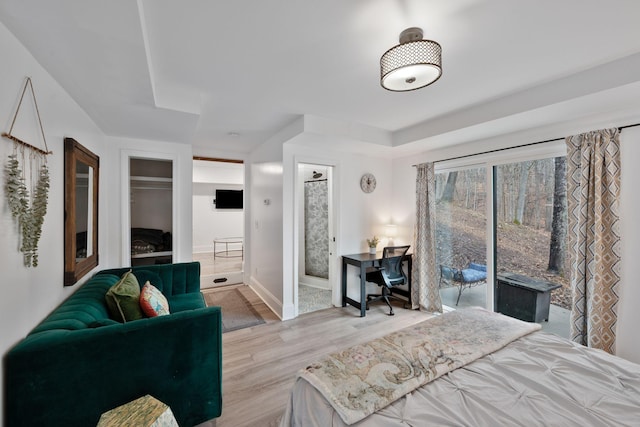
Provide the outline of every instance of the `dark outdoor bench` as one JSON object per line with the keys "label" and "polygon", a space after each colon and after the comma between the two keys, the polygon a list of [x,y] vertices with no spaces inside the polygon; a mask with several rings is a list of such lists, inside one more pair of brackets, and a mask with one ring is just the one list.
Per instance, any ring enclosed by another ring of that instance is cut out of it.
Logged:
{"label": "dark outdoor bench", "polygon": [[468,289],[479,284],[486,282],[487,274],[486,269],[486,265],[471,262],[466,269],[457,269],[442,265],[440,265],[440,277],[439,286],[441,287],[443,282],[448,284],[452,284],[458,286],[458,294],[456,302],[456,306],[458,305],[463,289]]}
{"label": "dark outdoor bench", "polygon": [[496,311],[509,316],[517,318],[524,321],[535,322],[548,321],[550,308],[550,295],[552,291],[561,287],[561,285],[547,281],[535,279],[525,276],[508,272],[497,274],[497,285],[496,289],[497,297]]}

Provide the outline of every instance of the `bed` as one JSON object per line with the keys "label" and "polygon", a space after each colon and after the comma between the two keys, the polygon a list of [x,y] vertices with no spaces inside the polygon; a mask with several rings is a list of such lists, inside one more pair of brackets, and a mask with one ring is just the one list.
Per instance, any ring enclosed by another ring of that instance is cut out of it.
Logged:
{"label": "bed", "polygon": [[421,426],[635,426],[640,425],[640,366],[601,351],[584,347],[559,337],[540,331],[540,325],[521,321],[481,309],[476,308],[458,310],[438,316],[384,337],[331,354],[300,371],[290,394],[285,413],[280,422],[281,426]]}

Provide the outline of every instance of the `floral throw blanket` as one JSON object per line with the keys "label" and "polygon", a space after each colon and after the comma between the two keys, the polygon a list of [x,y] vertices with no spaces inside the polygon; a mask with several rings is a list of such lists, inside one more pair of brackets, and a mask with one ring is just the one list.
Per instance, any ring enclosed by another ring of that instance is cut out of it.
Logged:
{"label": "floral throw blanket", "polygon": [[499,349],[513,341],[541,328],[538,323],[528,323],[479,308],[472,308],[453,311],[430,319],[380,338],[332,354],[300,371],[298,375],[317,388],[338,413],[346,424],[353,424],[425,384],[451,371]]}

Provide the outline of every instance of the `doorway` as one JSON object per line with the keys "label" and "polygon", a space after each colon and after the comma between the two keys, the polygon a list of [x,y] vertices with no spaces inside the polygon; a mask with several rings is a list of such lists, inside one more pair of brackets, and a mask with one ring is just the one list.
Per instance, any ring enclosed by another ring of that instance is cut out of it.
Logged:
{"label": "doorway", "polygon": [[201,288],[208,288],[243,283],[244,257],[244,163],[240,160],[211,159],[199,157],[193,160],[193,260],[201,263]]}
{"label": "doorway", "polygon": [[333,222],[332,207],[332,176],[333,168],[325,165],[300,163],[298,167],[298,201],[298,241],[298,315],[332,307],[331,250]]}
{"label": "doorway", "polygon": [[571,301],[570,266],[567,236],[566,156],[558,156],[500,164],[493,167],[495,208],[494,212],[495,234],[495,264],[496,280],[494,284],[496,299],[496,311],[528,321],[541,322],[544,331],[569,338]]}
{"label": "doorway", "polygon": [[130,260],[130,266],[162,264],[168,264],[173,262],[173,160],[129,157],[130,184],[129,203],[130,243],[131,241]]}

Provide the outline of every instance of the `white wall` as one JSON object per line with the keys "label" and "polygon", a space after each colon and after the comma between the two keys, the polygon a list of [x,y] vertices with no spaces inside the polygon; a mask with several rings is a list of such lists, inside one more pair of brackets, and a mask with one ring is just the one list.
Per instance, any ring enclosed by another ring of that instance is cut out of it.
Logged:
{"label": "white wall", "polygon": [[[633,262],[640,252],[640,227],[636,218],[640,207],[640,197],[635,187],[640,180],[640,171],[636,164],[640,156],[640,128],[630,128],[622,131],[621,138],[622,172],[621,195],[622,261],[621,299],[618,309],[617,354],[629,360],[640,363],[640,343],[637,338],[637,326],[640,322],[640,312],[637,308],[637,303],[640,299],[640,288]],[[513,146],[610,127],[621,126],[638,122],[637,117],[609,118],[592,117],[588,122],[574,123],[567,123],[561,126],[530,130],[525,132],[497,137],[491,140],[483,140],[439,150],[429,151],[416,156],[398,158],[393,161],[393,210],[392,215],[398,226],[398,236],[396,240],[411,243],[415,218],[415,169],[412,165],[428,161],[435,161],[457,156]]]}
{"label": "white wall", "polygon": [[245,198],[248,208],[245,224],[245,241],[249,243],[248,253],[245,262],[245,276],[249,277],[248,283],[254,289],[276,314],[282,316],[282,261],[283,257],[282,244],[283,216],[282,145],[276,140],[267,143],[254,152],[247,167],[247,181],[248,185],[245,189]]}
{"label": "white wall", "polygon": [[[244,211],[241,209],[216,209],[214,202],[216,189],[224,189],[239,190],[243,189],[243,185],[229,184],[193,183],[193,253],[209,252],[213,252],[213,240],[217,238],[234,237],[243,237],[244,233]],[[240,245],[231,246],[230,244],[229,249],[240,249]]]}
{"label": "white wall", "polygon": [[[216,209],[213,202],[216,189],[225,189],[240,190],[244,188],[244,164],[195,160],[193,170],[193,253],[213,251],[213,239],[223,237],[244,237],[244,210],[236,209]],[[230,245],[229,249],[239,249],[240,245]]]}
{"label": "white wall", "polygon": [[640,210],[640,192],[636,186],[640,183],[640,169],[637,164],[640,159],[640,127],[636,127],[622,130],[621,139],[621,204],[620,209],[622,244],[622,265],[620,299],[618,310],[618,320],[616,354],[634,362],[640,363],[640,341],[638,337],[638,325],[640,325],[640,311],[637,306],[640,301],[640,279],[638,273],[637,260],[640,255],[640,222],[637,217]]}
{"label": "white wall", "polygon": [[171,189],[155,189],[141,188],[138,186],[132,186],[130,199],[131,207],[131,228],[149,228],[162,230],[166,232],[172,232],[172,215],[171,217],[173,197]]}
{"label": "white wall", "polygon": [[193,182],[196,183],[228,184],[243,185],[244,183],[244,165],[241,163],[235,163],[218,161],[200,160],[193,160]]}
{"label": "white wall", "polygon": [[[18,250],[18,239],[17,228],[8,210],[4,190],[4,185],[0,186],[0,271],[2,275],[0,286],[0,350],[3,356],[9,348],[22,338],[56,306],[79,287],[63,287],[64,174],[63,137],[73,137],[100,157],[100,195],[110,190],[108,169],[112,166],[104,151],[104,136],[88,116],[0,22],[0,56],[3,62],[0,83],[0,114],[2,131],[8,131],[26,76],[32,78],[48,147],[54,153],[47,158],[50,176],[50,185],[48,205],[39,246],[39,265],[35,268],[23,268],[22,254]],[[28,91],[21,108],[22,112],[13,133],[20,138],[43,148],[32,103]],[[110,231],[108,221],[101,220],[99,226],[99,252],[100,268],[109,263],[106,237]],[[13,145],[7,138],[0,138],[0,157],[3,168],[8,155],[13,152]],[[99,198],[99,219],[106,218],[106,199]],[[4,390],[0,390],[0,402],[4,402],[2,394]],[[4,382],[1,371],[0,381]]]}

